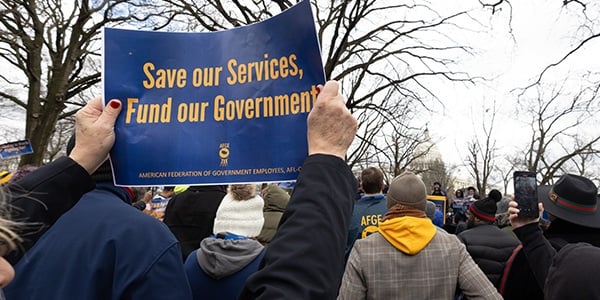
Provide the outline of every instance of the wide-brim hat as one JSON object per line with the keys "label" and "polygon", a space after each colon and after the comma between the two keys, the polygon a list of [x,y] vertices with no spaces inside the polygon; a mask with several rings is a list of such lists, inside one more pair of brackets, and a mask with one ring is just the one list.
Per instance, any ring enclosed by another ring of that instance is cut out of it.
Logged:
{"label": "wide-brim hat", "polygon": [[597,188],[592,181],[584,177],[570,174],[565,174],[553,185],[538,186],[538,202],[542,202],[545,210],[549,213],[563,220],[579,225],[592,228],[600,228],[600,212],[598,192]]}

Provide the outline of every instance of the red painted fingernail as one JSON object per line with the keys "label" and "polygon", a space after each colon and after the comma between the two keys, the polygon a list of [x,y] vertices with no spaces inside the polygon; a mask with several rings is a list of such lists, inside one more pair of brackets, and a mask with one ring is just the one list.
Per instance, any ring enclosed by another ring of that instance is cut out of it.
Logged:
{"label": "red painted fingernail", "polygon": [[322,87],[318,86],[316,88],[318,92],[319,93],[320,93],[322,89],[320,88]]}
{"label": "red painted fingernail", "polygon": [[109,104],[112,108],[116,109],[120,107],[120,103],[117,101],[112,101],[112,99],[109,103]]}

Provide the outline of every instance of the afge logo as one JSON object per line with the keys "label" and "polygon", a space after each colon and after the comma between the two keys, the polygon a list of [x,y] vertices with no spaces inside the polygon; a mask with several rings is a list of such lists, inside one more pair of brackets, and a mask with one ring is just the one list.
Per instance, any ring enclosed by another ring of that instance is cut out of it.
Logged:
{"label": "afge logo", "polygon": [[230,153],[229,148],[229,143],[221,143],[219,147],[219,156],[221,160],[220,165],[221,166],[227,166],[228,164],[228,158]]}

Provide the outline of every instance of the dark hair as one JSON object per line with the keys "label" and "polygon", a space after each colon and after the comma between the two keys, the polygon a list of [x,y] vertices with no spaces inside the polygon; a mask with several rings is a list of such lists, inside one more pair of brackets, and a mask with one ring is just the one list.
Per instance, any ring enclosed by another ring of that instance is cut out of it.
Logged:
{"label": "dark hair", "polygon": [[455,192],[455,196],[459,196],[456,194],[460,193],[460,197],[464,197],[464,193],[462,189],[457,189]]}
{"label": "dark hair", "polygon": [[383,173],[378,168],[370,167],[363,170],[361,174],[361,182],[363,191],[368,194],[372,194],[381,192],[382,188],[383,180]]}

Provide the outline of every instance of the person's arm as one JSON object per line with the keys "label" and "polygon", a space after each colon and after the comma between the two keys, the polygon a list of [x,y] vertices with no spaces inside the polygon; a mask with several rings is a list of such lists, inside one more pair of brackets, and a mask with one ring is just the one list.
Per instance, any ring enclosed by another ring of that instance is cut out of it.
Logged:
{"label": "person's arm", "polygon": [[305,161],[297,181],[289,203],[283,216],[278,230],[268,248],[258,271],[248,278],[239,299],[335,299],[340,283],[344,262],[344,251],[347,239],[347,233],[353,207],[355,187],[357,183],[350,169],[343,159],[356,133],[357,122],[345,106],[345,99],[339,93],[339,85],[331,80],[323,87],[307,120],[309,157]]}
{"label": "person's arm", "polygon": [[10,207],[12,221],[23,223],[17,229],[22,239],[19,251],[14,251],[5,257],[13,266],[22,256],[45,232],[61,215],[75,205],[82,195],[93,189],[95,185],[88,172],[76,162],[67,157],[62,157],[38,169],[12,184],[8,185],[6,191],[9,196],[8,203]]}
{"label": "person's arm", "polygon": [[[509,217],[513,230],[517,237],[521,242],[523,247],[523,251],[540,289],[544,289],[546,278],[554,256],[557,252],[550,243],[544,236],[542,230],[539,226],[539,218],[524,218],[518,216],[518,203],[514,201],[509,201]],[[543,208],[540,204],[540,216],[543,212]]]}
{"label": "person's arm", "polygon": [[20,225],[18,232],[23,240],[18,251],[14,251],[5,257],[14,265],[26,251],[31,248],[47,229],[64,213],[77,203],[81,196],[96,187],[90,176],[105,160],[114,142],[114,123],[121,109],[119,100],[113,100],[103,109],[101,99],[97,98],[90,102],[76,114],[76,127],[77,137],[76,144],[69,156],[60,158],[36,170],[6,187],[7,197],[12,221],[24,223]]}
{"label": "person's arm", "polygon": [[132,206],[141,211],[154,217],[156,217],[157,216],[151,214],[152,210],[152,207],[148,204],[152,201],[154,194],[153,196],[153,191],[150,190],[146,191],[141,199],[133,203]]}
{"label": "person's arm", "polygon": [[350,217],[353,205],[353,188],[356,183],[347,165],[340,158],[317,154],[307,158],[303,166],[291,199],[282,218],[278,231],[267,249],[259,270],[248,279],[241,295],[240,299],[334,299],[338,289],[344,264],[344,252]]}

